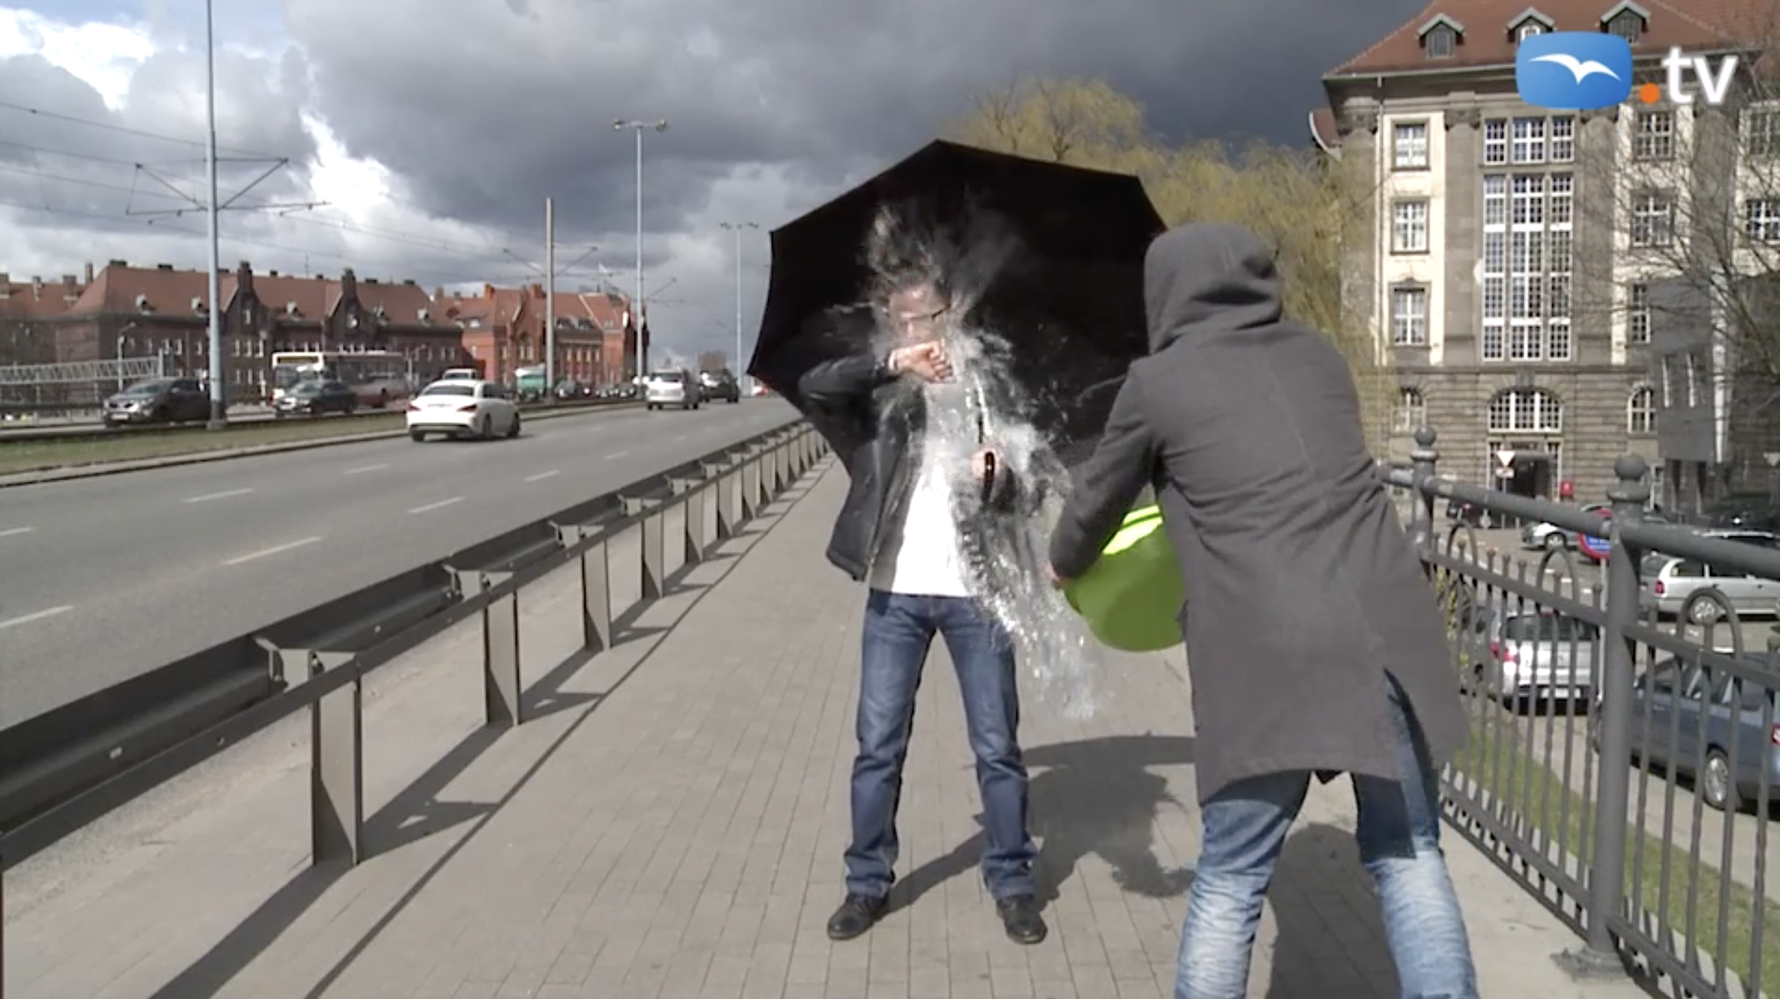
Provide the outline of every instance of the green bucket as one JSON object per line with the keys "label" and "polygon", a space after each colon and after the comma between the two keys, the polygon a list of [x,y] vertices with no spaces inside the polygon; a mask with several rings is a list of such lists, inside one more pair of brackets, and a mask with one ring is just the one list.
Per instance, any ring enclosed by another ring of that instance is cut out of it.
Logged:
{"label": "green bucket", "polygon": [[1072,607],[1084,618],[1095,637],[1110,648],[1132,652],[1160,651],[1181,644],[1182,636],[1178,617],[1185,601],[1177,561],[1162,529],[1162,513],[1157,505],[1132,510],[1089,571],[1066,585],[1065,594]]}

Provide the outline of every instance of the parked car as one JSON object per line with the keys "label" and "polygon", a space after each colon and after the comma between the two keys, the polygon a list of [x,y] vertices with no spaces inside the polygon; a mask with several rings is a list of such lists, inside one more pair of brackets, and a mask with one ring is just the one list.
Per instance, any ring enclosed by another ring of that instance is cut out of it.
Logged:
{"label": "parked car", "polygon": [[1521,609],[1470,604],[1461,608],[1454,642],[1469,670],[1464,682],[1471,691],[1495,698],[1510,706],[1539,700],[1587,702],[1593,689],[1593,673],[1599,652],[1601,632],[1594,624],[1549,610],[1533,608]]}
{"label": "parked car", "polygon": [[1748,529],[1766,531],[1780,530],[1780,507],[1768,493],[1744,493],[1727,496],[1712,505],[1705,514],[1706,526],[1717,529]]}
{"label": "parked car", "polygon": [[594,393],[592,386],[584,384],[574,379],[566,379],[559,382],[554,390],[554,394],[557,399],[565,401],[571,401],[584,399],[592,397]]}
{"label": "parked car", "polygon": [[470,437],[487,440],[500,436],[513,439],[521,433],[521,416],[516,403],[502,386],[486,380],[449,379],[435,382],[426,387],[408,406],[406,424],[411,439],[419,443],[435,433],[454,438]]}
{"label": "parked car", "polygon": [[138,382],[111,396],[105,402],[102,417],[103,424],[108,427],[149,424],[171,424],[185,422],[208,421],[212,404],[204,386],[199,380],[190,378],[160,378]]}
{"label": "parked car", "polygon": [[[1774,689],[1756,681],[1734,678],[1727,672],[1667,656],[1633,682],[1631,741],[1633,760],[1693,782],[1696,794],[1711,808],[1736,812],[1757,795],[1764,781],[1771,788],[1780,787],[1780,705]],[[1596,753],[1600,752],[1599,710],[1591,720],[1591,740]]]}
{"label": "parked car", "polygon": [[333,413],[351,414],[356,411],[358,404],[357,394],[350,387],[339,381],[304,381],[286,391],[274,405],[274,416],[280,419],[298,415],[317,416]]}
{"label": "parked car", "polygon": [[[1575,549],[1577,542],[1576,532],[1547,522],[1527,524],[1521,531],[1522,547],[1528,549]],[[1601,514],[1609,510],[1610,505],[1605,503],[1591,503],[1577,508],[1578,512]]]}
{"label": "parked car", "polygon": [[732,404],[738,403],[742,395],[740,385],[732,374],[726,370],[701,372],[700,380],[706,399],[710,401],[722,400]]}
{"label": "parked car", "polygon": [[647,377],[644,387],[644,399],[648,409],[678,408],[684,410],[698,409],[702,404],[703,398],[698,380],[686,369],[666,369],[653,372]]}
{"label": "parked car", "polygon": [[[1645,556],[1640,568],[1641,587],[1640,606],[1643,611],[1661,616],[1676,616],[1696,592],[1709,588],[1716,589],[1739,616],[1779,616],[1780,582],[1732,568],[1715,566],[1693,559],[1662,553],[1652,553]],[[1757,531],[1730,531],[1708,530],[1699,532],[1708,537],[1771,548],[1780,548],[1780,535]]]}

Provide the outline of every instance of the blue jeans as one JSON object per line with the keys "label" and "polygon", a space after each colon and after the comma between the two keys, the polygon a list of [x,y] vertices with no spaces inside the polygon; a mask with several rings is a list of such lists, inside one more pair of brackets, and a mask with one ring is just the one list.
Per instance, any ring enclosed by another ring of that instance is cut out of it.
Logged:
{"label": "blue jeans", "polygon": [[880,899],[890,892],[899,851],[896,817],[919,684],[930,646],[936,634],[943,637],[957,673],[981,799],[986,843],[981,865],[987,887],[997,900],[1035,892],[1032,870],[1036,849],[1027,833],[1028,779],[1017,738],[1019,711],[1016,668],[1011,641],[1001,626],[973,599],[896,594],[873,589],[867,598],[862,643],[862,682],[856,721],[858,748],[851,779],[852,842],[845,854],[848,893]]}
{"label": "blue jeans", "polygon": [[[1461,909],[1439,845],[1439,780],[1417,723],[1395,681],[1387,682],[1399,767],[1406,777],[1402,782],[1354,774],[1352,778],[1358,811],[1356,837],[1362,862],[1377,886],[1388,943],[1404,999],[1478,999],[1477,979]],[[1247,994],[1250,956],[1266,892],[1288,833],[1305,799],[1312,773],[1298,771],[1261,776],[1235,782],[1203,804],[1203,845],[1190,892],[1177,968],[1174,999],[1240,999]]]}

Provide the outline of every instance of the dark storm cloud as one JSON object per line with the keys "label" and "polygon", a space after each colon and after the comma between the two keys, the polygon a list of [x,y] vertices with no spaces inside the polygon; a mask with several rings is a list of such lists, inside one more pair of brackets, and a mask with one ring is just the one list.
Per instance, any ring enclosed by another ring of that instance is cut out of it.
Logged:
{"label": "dark storm cloud", "polygon": [[[113,112],[93,87],[36,55],[0,59],[0,93],[11,106],[0,108],[0,202],[49,209],[31,220],[40,225],[136,232],[156,213],[195,207],[189,199],[203,197],[204,82],[202,62],[171,50],[152,56],[135,71],[126,100],[128,113]],[[225,52],[217,60],[219,134],[233,159],[220,165],[220,186],[226,199],[272,164],[251,156],[287,157],[300,164],[314,157],[313,142],[303,128],[298,112],[307,99],[307,69],[295,52],[270,68],[264,62]],[[254,190],[241,202],[304,197],[298,172],[282,172]],[[192,221],[162,220],[161,225],[203,225],[201,214]]]}
{"label": "dark storm cloud", "polygon": [[981,0],[966,4],[928,0],[873,6],[817,0],[614,2],[544,0],[495,4],[466,0],[289,0],[287,25],[315,64],[325,116],[355,154],[374,157],[410,180],[418,197],[440,214],[505,226],[528,221],[546,192],[566,207],[564,220],[593,234],[628,230],[635,189],[632,136],[610,128],[616,117],[668,118],[670,132],[646,135],[648,222],[651,230],[672,231],[704,203],[710,178],[744,162],[794,164],[797,175],[828,194],[849,170],[910,151],[968,105],[970,95],[1026,74],[1103,76],[1145,101],[1154,124],[1169,136],[1249,134],[1300,144],[1305,113],[1321,98],[1318,77],[1414,13],[1419,5],[1401,0],[1255,0],[1241,5],[1204,0],[1172,5],[1153,0]]}

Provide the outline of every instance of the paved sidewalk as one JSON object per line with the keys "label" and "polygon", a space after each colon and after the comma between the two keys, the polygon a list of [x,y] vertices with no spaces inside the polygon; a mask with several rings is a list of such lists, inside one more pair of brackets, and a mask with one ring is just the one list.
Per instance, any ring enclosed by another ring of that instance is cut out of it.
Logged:
{"label": "paved sidewalk", "polygon": [[[393,666],[366,709],[371,859],[355,869],[308,869],[304,799],[307,759],[300,729],[277,731],[124,818],[28,868],[7,885],[6,999],[513,997],[612,999],[1126,999],[1168,995],[1187,864],[1196,850],[1189,698],[1178,657],[1118,657],[1106,665],[1095,719],[1067,723],[1042,703],[1028,703],[1024,739],[1033,769],[1033,819],[1046,883],[1055,885],[1050,940],[1030,949],[1006,942],[976,874],[976,795],[955,683],[939,649],[921,698],[903,805],[904,857],[899,909],[859,942],[830,944],[822,925],[840,895],[861,594],[820,558],[845,479],[830,466],[653,610],[625,644],[586,665],[563,659],[578,638],[570,582],[546,580],[527,604],[526,666],[539,716],[498,738],[481,731],[476,632],[460,628]],[[1314,791],[1276,883],[1256,954],[1251,996],[1316,999],[1396,995],[1374,903],[1351,846],[1352,804],[1345,781]],[[1642,996],[1631,985],[1575,986],[1547,958],[1575,938],[1456,836],[1448,846],[1470,919],[1487,997]]]}

